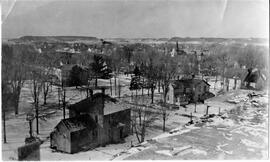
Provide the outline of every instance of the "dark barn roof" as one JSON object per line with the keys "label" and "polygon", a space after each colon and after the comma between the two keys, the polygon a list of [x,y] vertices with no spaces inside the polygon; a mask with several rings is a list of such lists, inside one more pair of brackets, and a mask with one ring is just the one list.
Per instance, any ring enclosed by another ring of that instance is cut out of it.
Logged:
{"label": "dark barn roof", "polygon": [[91,129],[91,130],[96,128],[97,127],[96,122],[92,119],[90,115],[86,114],[82,115],[81,115],[77,117],[64,119],[62,120],[61,121],[58,125],[62,123],[63,123],[68,130],[68,131],[72,132],[84,129],[86,128]]}
{"label": "dark barn roof", "polygon": [[71,110],[73,110],[77,112],[82,112],[87,113],[93,111],[89,108],[91,108],[91,106],[97,104],[95,103],[97,98],[99,98],[103,96],[104,98],[105,104],[109,102],[110,102],[116,103],[117,101],[116,99],[111,97],[108,95],[101,93],[97,93],[95,94],[94,94],[92,98],[90,97],[89,97],[74,104],[69,106],[68,108]]}

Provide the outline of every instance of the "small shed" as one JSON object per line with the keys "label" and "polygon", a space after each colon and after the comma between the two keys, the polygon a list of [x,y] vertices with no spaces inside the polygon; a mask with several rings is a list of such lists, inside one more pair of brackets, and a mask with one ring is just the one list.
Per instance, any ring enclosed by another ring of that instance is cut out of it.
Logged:
{"label": "small shed", "polygon": [[75,153],[84,150],[92,148],[94,148],[98,145],[97,140],[98,136],[97,129],[97,125],[95,121],[88,114],[84,114],[73,118],[64,119],[60,121],[54,129],[54,130],[50,135],[51,144],[51,148],[56,149],[56,150],[68,153]]}

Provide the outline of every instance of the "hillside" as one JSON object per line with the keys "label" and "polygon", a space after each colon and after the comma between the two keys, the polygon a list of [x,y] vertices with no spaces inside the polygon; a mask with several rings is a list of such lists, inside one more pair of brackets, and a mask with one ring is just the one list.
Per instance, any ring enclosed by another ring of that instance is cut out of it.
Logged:
{"label": "hillside", "polygon": [[45,42],[43,41],[51,42],[68,41],[98,41],[99,39],[95,37],[79,36],[25,36],[15,39],[10,40],[12,41],[19,42],[26,42],[30,41],[39,42]]}

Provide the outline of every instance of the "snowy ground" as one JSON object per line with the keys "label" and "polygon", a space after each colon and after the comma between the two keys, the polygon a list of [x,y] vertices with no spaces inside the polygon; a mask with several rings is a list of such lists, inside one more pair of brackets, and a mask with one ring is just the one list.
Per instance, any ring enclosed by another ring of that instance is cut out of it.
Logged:
{"label": "snowy ground", "polygon": [[[233,109],[224,109],[221,116],[216,116],[203,123],[199,118],[196,123],[188,126],[181,126],[171,131],[172,133],[166,133],[154,138],[141,146],[141,147],[146,149],[139,151],[134,151],[134,147],[132,153],[127,152],[116,158],[116,160],[156,160],[154,159],[164,160],[171,159],[169,160],[184,159],[192,160],[201,159],[267,159],[268,157],[268,96],[258,97],[254,98],[251,103],[246,96],[249,91],[244,91],[242,90],[227,94],[231,97],[225,96],[228,99],[242,100],[242,102],[235,104]],[[254,103],[260,103],[258,105]]]}
{"label": "snowy ground", "polygon": [[[132,141],[133,145],[137,145],[137,140],[134,134],[127,137],[125,143],[108,145],[105,147],[100,147],[92,150],[71,155],[57,152],[55,152],[49,148],[49,135],[55,126],[63,117],[62,108],[58,106],[58,98],[57,87],[52,87],[47,106],[40,106],[40,113],[47,116],[40,120],[40,133],[38,136],[45,141],[41,146],[41,160],[102,160],[125,159],[125,156],[128,156],[132,154],[131,159],[136,157],[135,153],[141,150],[149,150],[149,142],[145,142],[145,144],[137,147],[130,148]],[[2,155],[3,160],[17,160],[17,153],[16,151],[18,147],[23,145],[25,137],[28,136],[29,126],[26,120],[26,112],[34,112],[32,103],[31,92],[29,89],[29,84],[26,84],[22,91],[20,102],[19,115],[15,115],[11,112],[8,113],[6,122],[7,128],[7,139],[8,143],[2,145]],[[206,105],[210,105],[209,114],[216,113],[220,110],[222,111],[229,110],[235,107],[237,105],[225,102],[227,98],[246,93],[245,91],[233,91],[231,92],[214,98],[209,100],[203,104],[197,104],[197,111],[194,112],[195,105],[193,104],[188,105],[186,109],[182,107],[178,110],[172,110],[168,111],[169,116],[166,122],[166,131],[181,127],[191,119],[187,116],[192,112],[193,120],[200,120],[198,119],[206,113]],[[151,127],[147,129],[146,140],[149,140],[156,137],[158,139],[166,139],[169,133],[162,133],[162,118],[158,119]],[[121,75],[119,82],[117,78],[116,82],[122,85],[121,90],[121,98],[127,101],[131,101],[130,95],[131,96],[135,94],[129,90],[130,77]],[[67,88],[67,98],[68,104],[75,103],[85,98],[86,96],[85,92],[81,92],[74,87]],[[99,80],[99,85],[109,85],[109,80]],[[140,98],[145,102],[149,102],[151,97],[146,95]],[[160,100],[161,96],[156,89],[155,94],[155,101]],[[215,89],[211,88],[215,91],[220,90],[220,83],[218,82]],[[118,88],[116,92],[113,86],[113,96],[118,96]],[[196,150],[191,152],[206,154],[202,151]],[[170,154],[170,151],[160,151],[166,154]],[[34,119],[33,126],[34,132],[36,127]],[[105,92],[110,95],[110,88]],[[250,142],[245,140],[242,142],[250,144]],[[215,84],[210,79],[210,85]],[[114,85],[114,79],[112,79],[112,85]],[[144,94],[147,94],[147,90],[144,90]],[[138,94],[142,94],[141,90]]]}

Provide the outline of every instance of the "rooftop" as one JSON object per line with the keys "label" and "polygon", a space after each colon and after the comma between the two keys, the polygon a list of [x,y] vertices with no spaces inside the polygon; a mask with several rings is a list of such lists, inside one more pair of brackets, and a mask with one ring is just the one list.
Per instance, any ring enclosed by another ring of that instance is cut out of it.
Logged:
{"label": "rooftop", "polygon": [[95,122],[90,116],[91,115],[85,114],[83,115],[78,116],[80,117],[69,118],[61,120],[62,121],[58,124],[63,123],[70,132],[72,132],[80,130],[87,128],[89,129],[93,129],[97,127],[96,123]]}
{"label": "rooftop", "polygon": [[87,113],[92,111],[92,109],[91,109],[96,103],[95,104],[96,99],[101,97],[103,96],[105,101],[104,110],[104,115],[112,114],[113,113],[127,109],[127,107],[123,102],[119,102],[117,99],[113,98],[108,95],[100,93],[95,93],[91,99],[90,97],[83,100],[81,100],[81,101],[69,106],[69,110],[70,109],[74,110],[78,112],[83,112]]}

